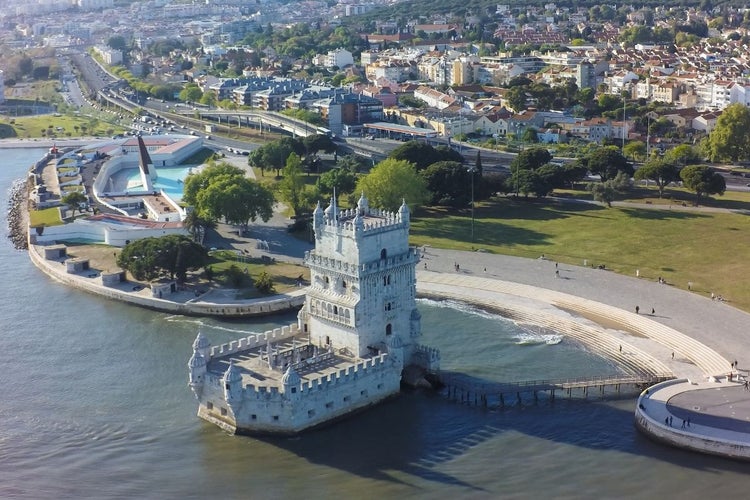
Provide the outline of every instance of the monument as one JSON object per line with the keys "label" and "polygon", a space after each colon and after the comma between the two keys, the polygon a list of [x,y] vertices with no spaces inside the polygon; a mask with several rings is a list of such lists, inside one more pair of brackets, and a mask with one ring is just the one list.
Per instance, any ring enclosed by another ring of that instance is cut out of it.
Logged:
{"label": "monument", "polygon": [[211,347],[206,337],[199,333],[193,345],[194,351],[189,363],[189,385],[199,402],[198,416],[231,432],[292,434],[324,424],[375,404],[399,393],[402,382],[417,385],[424,375],[439,370],[440,355],[437,350],[417,344],[421,333],[421,316],[416,306],[416,266],[420,259],[418,249],[408,246],[410,211],[404,201],[397,212],[371,209],[363,194],[354,209],[339,210],[334,196],[325,211],[318,205],[312,217],[316,248],[305,255],[305,262],[311,271],[311,282],[296,324]]}

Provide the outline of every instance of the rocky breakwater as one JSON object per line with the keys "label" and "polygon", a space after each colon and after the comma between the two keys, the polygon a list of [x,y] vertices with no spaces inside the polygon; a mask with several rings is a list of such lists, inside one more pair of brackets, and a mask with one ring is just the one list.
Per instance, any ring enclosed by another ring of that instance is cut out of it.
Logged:
{"label": "rocky breakwater", "polygon": [[27,229],[27,221],[28,185],[26,180],[19,180],[13,183],[10,189],[8,205],[8,236],[16,249],[24,250],[28,248]]}

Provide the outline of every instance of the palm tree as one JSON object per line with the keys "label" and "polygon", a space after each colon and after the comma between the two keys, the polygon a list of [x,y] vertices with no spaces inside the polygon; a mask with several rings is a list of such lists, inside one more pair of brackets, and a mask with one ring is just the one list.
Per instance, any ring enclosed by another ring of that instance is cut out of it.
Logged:
{"label": "palm tree", "polygon": [[183,221],[184,226],[192,236],[194,241],[202,243],[207,230],[215,228],[217,224],[215,220],[208,218],[201,217],[196,210],[191,210]]}

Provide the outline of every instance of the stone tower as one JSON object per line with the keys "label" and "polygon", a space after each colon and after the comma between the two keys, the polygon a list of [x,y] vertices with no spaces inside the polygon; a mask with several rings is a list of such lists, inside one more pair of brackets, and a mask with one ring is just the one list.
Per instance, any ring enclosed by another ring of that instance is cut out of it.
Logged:
{"label": "stone tower", "polygon": [[311,284],[308,290],[305,306],[300,315],[300,320],[309,335],[312,344],[356,357],[366,357],[389,351],[389,347],[397,346],[402,349],[404,365],[414,363],[418,338],[421,334],[421,317],[416,307],[416,266],[419,260],[419,252],[408,245],[410,210],[404,202],[396,213],[370,208],[363,193],[355,209],[339,211],[334,197],[324,211],[319,204],[314,213],[315,249],[306,255],[305,262],[311,272]]}

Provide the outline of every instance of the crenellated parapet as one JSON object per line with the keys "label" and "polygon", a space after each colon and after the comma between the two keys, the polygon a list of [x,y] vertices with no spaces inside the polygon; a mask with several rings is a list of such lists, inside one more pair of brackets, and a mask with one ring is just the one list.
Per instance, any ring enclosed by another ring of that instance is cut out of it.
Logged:
{"label": "crenellated parapet", "polygon": [[414,364],[430,371],[438,370],[440,365],[441,357],[439,349],[419,344],[414,346],[412,362]]}
{"label": "crenellated parapet", "polygon": [[420,259],[420,252],[414,247],[409,247],[407,252],[383,259],[379,259],[355,265],[342,260],[329,257],[322,256],[310,251],[305,251],[304,263],[308,266],[314,266],[326,271],[339,272],[355,275],[357,275],[361,272],[366,273],[378,272],[388,270],[401,265],[418,263]]}
{"label": "crenellated parapet", "polygon": [[300,328],[295,324],[271,330],[258,334],[252,334],[246,337],[231,341],[226,343],[211,347],[208,357],[209,360],[215,357],[220,357],[267,345],[269,343],[275,343],[292,337],[300,333]]}
{"label": "crenellated parapet", "polygon": [[[336,391],[351,386],[352,382],[370,377],[392,370],[388,354],[384,353],[374,357],[363,360],[332,373],[302,381],[296,388],[299,392],[299,397],[304,398],[308,396],[319,395],[327,391]],[[277,385],[267,385],[247,384],[242,387],[243,399],[255,401],[281,401],[289,396]],[[208,373],[206,377],[206,383],[214,387],[217,391],[222,389],[224,382],[222,375]]]}

